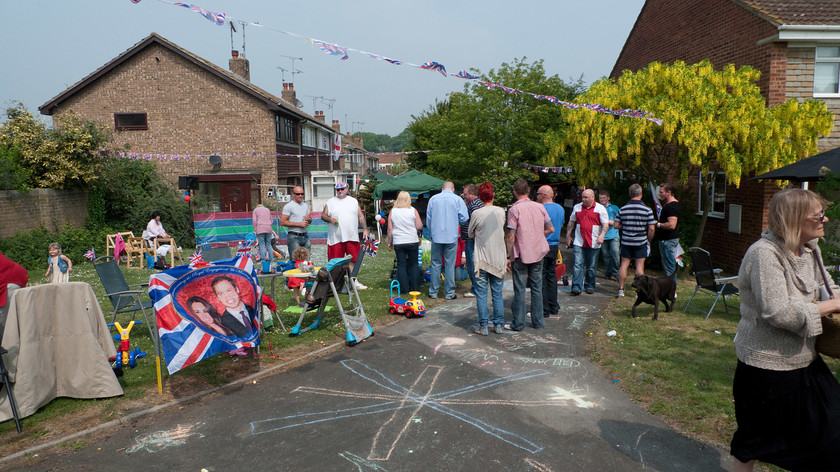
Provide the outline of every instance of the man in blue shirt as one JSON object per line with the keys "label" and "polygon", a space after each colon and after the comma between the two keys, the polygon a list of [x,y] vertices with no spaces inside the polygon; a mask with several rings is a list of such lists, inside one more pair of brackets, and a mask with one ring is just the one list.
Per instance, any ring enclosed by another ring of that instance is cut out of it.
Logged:
{"label": "man in blue shirt", "polygon": [[554,192],[552,187],[545,185],[539,188],[537,194],[537,201],[544,205],[555,231],[546,236],[549,247],[549,251],[543,259],[543,275],[542,282],[543,308],[544,318],[558,315],[559,307],[557,299],[557,289],[556,268],[561,230],[565,220],[565,211],[562,206],[554,202]]}
{"label": "man in blue shirt", "polygon": [[429,293],[430,298],[437,298],[440,283],[442,259],[445,265],[444,282],[445,298],[448,300],[457,298],[455,294],[455,266],[460,224],[468,221],[468,210],[463,200],[458,196],[454,194],[454,184],[448,180],[444,184],[440,193],[431,197],[428,203],[426,214],[426,224],[430,231],[431,241],[431,261],[430,274],[431,278]]}
{"label": "man in blue shirt", "polygon": [[606,208],[608,215],[608,222],[609,226],[604,238],[604,242],[601,247],[600,251],[604,261],[604,278],[618,280],[620,243],[619,232],[614,225],[615,219],[619,212],[619,208],[610,202],[610,195],[608,190],[599,190],[599,202]]}

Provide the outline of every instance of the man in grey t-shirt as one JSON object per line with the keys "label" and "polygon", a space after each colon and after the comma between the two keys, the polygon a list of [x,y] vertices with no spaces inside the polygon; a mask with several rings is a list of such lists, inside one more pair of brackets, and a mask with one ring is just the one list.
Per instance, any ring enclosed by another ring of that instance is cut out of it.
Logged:
{"label": "man in grey t-shirt", "polygon": [[289,257],[298,246],[302,246],[308,249],[312,249],[308,233],[308,227],[312,221],[309,211],[308,205],[304,200],[304,189],[298,185],[293,188],[293,200],[285,205],[281,214],[281,225],[287,227],[287,244],[288,245]]}

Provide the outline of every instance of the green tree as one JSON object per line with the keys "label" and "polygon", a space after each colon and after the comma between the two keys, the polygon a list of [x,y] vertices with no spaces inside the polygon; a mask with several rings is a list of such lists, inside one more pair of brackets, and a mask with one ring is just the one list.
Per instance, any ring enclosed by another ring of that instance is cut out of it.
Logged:
{"label": "green tree", "polygon": [[3,144],[0,147],[0,190],[15,190],[23,192],[30,190],[29,184],[30,180],[30,172],[20,164],[21,156],[20,150],[16,147]]}
{"label": "green tree", "polygon": [[[414,136],[412,149],[436,151],[427,155],[418,153],[413,154],[407,159],[411,167],[457,183],[475,181],[484,173],[490,173],[503,169],[506,163],[509,168],[519,167],[521,163],[541,164],[546,158],[548,149],[542,136],[549,130],[565,127],[562,108],[545,100],[539,100],[529,95],[508,93],[499,89],[490,90],[476,81],[469,81],[462,91],[449,94],[445,100],[437,102],[410,123],[408,129]],[[562,100],[570,100],[582,90],[582,82],[567,84],[556,76],[547,77],[541,60],[531,63],[524,58],[500,65],[499,69],[481,76],[481,81],[499,84],[519,90],[555,96]]]}
{"label": "green tree", "polygon": [[19,165],[29,176],[28,186],[34,188],[54,188],[58,189],[83,187],[96,178],[98,171],[99,151],[111,141],[111,131],[96,122],[83,120],[73,113],[59,115],[54,118],[55,128],[48,128],[43,121],[38,120],[19,102],[6,110],[7,121],[0,125],[0,145],[15,148],[19,153]]}
{"label": "green tree", "polygon": [[[610,109],[640,109],[664,121],[661,126],[645,119],[612,116],[583,109],[569,111],[569,128],[547,133],[546,140],[550,148],[550,162],[571,163],[581,183],[595,183],[604,172],[610,174],[619,169],[630,170],[641,181],[662,182],[672,177],[683,183],[699,171],[705,176],[711,171],[724,173],[729,183],[739,186],[743,173],[759,173],[789,164],[814,153],[818,136],[829,134],[834,120],[823,102],[809,99],[802,102],[792,99],[771,108],[767,108],[756,82],[760,72],[749,66],[739,67],[728,65],[718,72],[708,60],[691,66],[679,61],[669,65],[655,62],[636,72],[626,71],[617,79],[601,79],[575,100],[581,103],[597,103]],[[712,199],[706,198],[695,246],[700,246]],[[704,179],[700,195],[708,195],[713,179]]]}

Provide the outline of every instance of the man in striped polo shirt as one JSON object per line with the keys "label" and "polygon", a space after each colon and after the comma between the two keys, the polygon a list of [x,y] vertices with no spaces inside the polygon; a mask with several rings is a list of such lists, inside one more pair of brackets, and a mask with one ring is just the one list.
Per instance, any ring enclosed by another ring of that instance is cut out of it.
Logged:
{"label": "man in striped polo shirt", "polygon": [[642,202],[642,187],[638,184],[632,184],[629,189],[630,201],[620,209],[614,220],[614,227],[621,230],[620,254],[621,258],[618,277],[619,281],[618,297],[624,297],[624,289],[627,272],[631,259],[635,259],[635,276],[644,275],[644,264],[649,251],[649,243],[653,238],[656,227],[656,219],[651,209]]}

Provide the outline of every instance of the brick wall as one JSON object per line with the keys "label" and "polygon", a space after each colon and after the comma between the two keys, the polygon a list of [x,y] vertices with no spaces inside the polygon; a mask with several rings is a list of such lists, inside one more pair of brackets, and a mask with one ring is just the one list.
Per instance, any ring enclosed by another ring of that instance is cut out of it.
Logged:
{"label": "brick wall", "polygon": [[[801,100],[813,97],[814,66],[815,60],[815,47],[790,47],[787,52],[786,63],[787,81],[785,89],[785,99],[795,98]],[[830,136],[822,139],[818,144],[820,152],[840,147],[840,99],[833,98],[820,99],[825,102],[829,111],[834,114],[834,128]]]}
{"label": "brick wall", "polygon": [[0,219],[3,223],[0,227],[0,238],[8,238],[22,232],[28,232],[43,226],[50,231],[59,232],[68,224],[74,227],[80,227],[84,225],[87,217],[88,203],[88,195],[86,191],[78,190],[67,190],[37,189],[24,194],[14,191],[0,191]]}
{"label": "brick wall", "polygon": [[[71,109],[84,118],[96,120],[114,129],[114,113],[147,113],[148,130],[122,131],[116,134],[115,144],[129,144],[131,152],[158,154],[195,155],[226,154],[248,154],[248,156],[224,157],[221,172],[258,171],[265,183],[277,182],[275,147],[274,115],[264,103],[162,46],[153,43],[64,102],[55,114]],[[156,163],[160,171],[175,183],[179,175],[203,174],[213,169],[206,157],[180,160],[158,159]]]}

